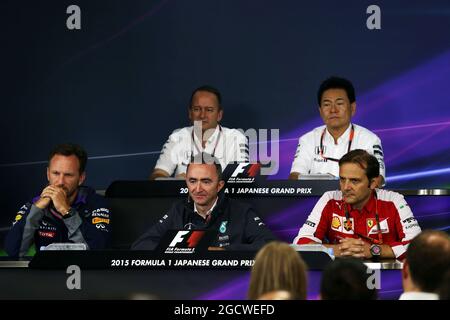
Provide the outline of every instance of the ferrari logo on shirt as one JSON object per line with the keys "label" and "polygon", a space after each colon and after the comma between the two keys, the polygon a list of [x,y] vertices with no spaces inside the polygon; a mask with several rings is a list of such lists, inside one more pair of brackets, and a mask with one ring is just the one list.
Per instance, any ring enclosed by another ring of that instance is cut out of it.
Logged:
{"label": "ferrari logo on shirt", "polygon": [[[370,235],[376,234],[378,233],[378,229],[377,225],[376,220],[375,218],[369,218],[365,221],[367,221],[367,234]],[[388,218],[385,219],[380,221],[380,225],[381,233],[389,233],[389,227],[387,221]]]}

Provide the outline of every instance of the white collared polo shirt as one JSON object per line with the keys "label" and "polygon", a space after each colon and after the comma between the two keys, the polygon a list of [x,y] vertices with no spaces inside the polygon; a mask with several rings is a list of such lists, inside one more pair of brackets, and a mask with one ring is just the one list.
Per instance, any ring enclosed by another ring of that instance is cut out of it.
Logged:
{"label": "white collared polo shirt", "polygon": [[205,152],[214,156],[219,160],[223,171],[227,165],[232,162],[248,162],[249,156],[249,150],[246,136],[238,130],[222,127],[218,125],[213,133],[206,142],[204,150],[203,150],[200,139],[194,134],[192,134],[194,126],[174,130],[163,147],[155,168],[163,170],[167,172],[171,175],[175,172],[175,176],[186,172],[186,169],[191,157],[196,155],[200,152]]}
{"label": "white collared polo shirt", "polygon": [[[335,144],[334,138],[326,129],[325,125],[316,128],[300,137],[295,156],[290,172],[297,172],[301,175],[316,174],[331,174],[337,178],[339,175],[339,167],[338,162],[325,159],[328,158],[341,159],[348,151],[351,129],[351,123],[348,128],[338,140]],[[358,125],[354,125],[354,135],[350,150],[362,149],[375,156],[380,164],[380,174],[385,178],[385,171],[384,158],[381,141],[379,137],[367,129]],[[320,142],[322,134],[325,129],[325,134],[323,140],[323,158],[320,154]]]}

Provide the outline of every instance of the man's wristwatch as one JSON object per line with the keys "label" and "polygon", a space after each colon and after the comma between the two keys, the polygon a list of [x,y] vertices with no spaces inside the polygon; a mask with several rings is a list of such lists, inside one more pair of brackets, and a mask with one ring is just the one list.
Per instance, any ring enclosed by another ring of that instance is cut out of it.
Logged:
{"label": "man's wristwatch", "polygon": [[70,207],[65,214],[64,216],[63,214],[63,219],[66,219],[72,217],[74,213],[74,209],[71,207]]}
{"label": "man's wristwatch", "polygon": [[378,261],[381,256],[381,246],[380,246],[376,244],[372,244],[370,247],[370,252],[374,261]]}

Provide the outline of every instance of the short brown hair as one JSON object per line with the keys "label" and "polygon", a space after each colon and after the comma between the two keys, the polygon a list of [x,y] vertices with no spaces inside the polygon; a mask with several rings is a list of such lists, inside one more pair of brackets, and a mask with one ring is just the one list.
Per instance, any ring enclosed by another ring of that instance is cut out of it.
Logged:
{"label": "short brown hair", "polygon": [[50,153],[48,159],[48,165],[50,165],[50,161],[55,155],[59,155],[68,156],[74,155],[78,158],[79,162],[79,173],[81,174],[85,171],[87,162],[87,154],[86,152],[80,145],[71,143],[64,143],[55,146]]}
{"label": "short brown hair", "polygon": [[360,149],[356,149],[349,152],[342,157],[339,161],[339,167],[346,163],[353,163],[358,164],[361,168],[365,170],[366,175],[369,181],[370,181],[374,178],[378,177],[380,174],[380,166],[378,161],[375,156],[371,155],[367,151]]}

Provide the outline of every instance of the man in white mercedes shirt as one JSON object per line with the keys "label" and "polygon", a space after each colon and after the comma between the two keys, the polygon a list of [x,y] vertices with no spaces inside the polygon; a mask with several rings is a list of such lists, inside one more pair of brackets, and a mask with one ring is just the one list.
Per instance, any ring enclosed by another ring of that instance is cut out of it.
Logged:
{"label": "man in white mercedes shirt", "polygon": [[203,152],[210,154],[219,160],[223,169],[231,162],[248,162],[248,148],[247,139],[244,134],[236,129],[231,129],[223,127],[219,124],[223,116],[223,109],[221,103],[221,94],[216,88],[209,86],[203,86],[194,90],[191,96],[188,114],[193,126],[181,128],[174,131],[169,137],[162,149],[160,156],[150,177],[151,180],[159,178],[169,177],[173,175],[178,178],[184,178],[186,173],[186,169],[191,157]]}
{"label": "man in white mercedes shirt", "polygon": [[316,128],[300,137],[294,160],[292,164],[291,171],[289,179],[298,179],[301,175],[324,174],[329,174],[336,177],[339,177],[339,167],[338,162],[340,158],[351,150],[357,149],[361,149],[365,150],[376,157],[380,165],[380,176],[378,184],[380,186],[384,185],[385,177],[385,167],[383,157],[383,152],[380,138],[366,128],[351,123],[351,119],[354,115],[356,110],[355,90],[351,82],[347,79],[336,77],[330,77],[323,82],[320,86],[317,95],[320,115],[323,120],[325,125]]}

